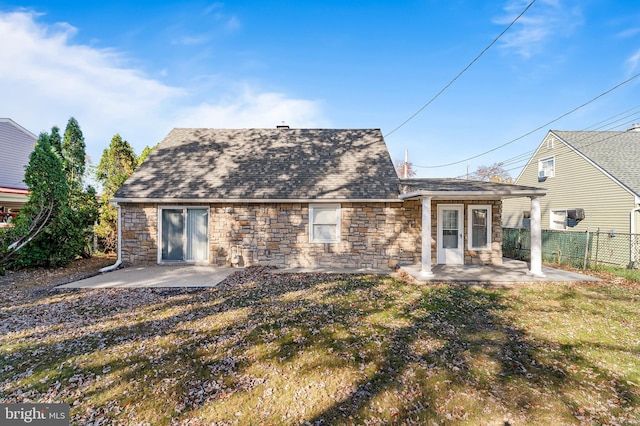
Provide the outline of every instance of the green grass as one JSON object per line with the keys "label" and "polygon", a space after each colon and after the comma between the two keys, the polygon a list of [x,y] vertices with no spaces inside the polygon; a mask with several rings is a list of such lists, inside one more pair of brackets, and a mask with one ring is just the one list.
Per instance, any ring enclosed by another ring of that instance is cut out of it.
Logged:
{"label": "green grass", "polygon": [[249,270],[218,288],[203,290],[120,289],[59,292],[6,286],[0,294],[0,402],[64,402],[71,405],[72,424],[102,421],[111,424],[433,424],[638,424],[640,412],[640,288],[606,283],[562,284],[525,284],[504,290],[441,284],[418,285],[390,277],[310,274],[272,275]]}
{"label": "green grass", "polygon": [[604,272],[611,274],[615,276],[624,278],[629,281],[640,282],[640,269],[633,269],[618,267],[608,266],[596,265],[591,268],[595,271]]}

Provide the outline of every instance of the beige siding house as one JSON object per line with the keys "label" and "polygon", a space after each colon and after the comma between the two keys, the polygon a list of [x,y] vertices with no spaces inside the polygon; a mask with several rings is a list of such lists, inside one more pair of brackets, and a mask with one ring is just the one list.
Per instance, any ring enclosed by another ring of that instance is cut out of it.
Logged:
{"label": "beige siding house", "polygon": [[[599,230],[611,233],[640,233],[640,127],[635,126],[626,131],[549,131],[517,179],[516,185],[533,185],[547,189],[548,195],[541,200],[542,228],[549,229],[574,231]],[[529,226],[529,205],[521,200],[513,199],[504,201],[502,223],[505,228],[520,228]]]}
{"label": "beige siding house", "polygon": [[27,201],[27,187],[23,180],[25,168],[29,161],[29,157],[34,147],[37,140],[36,136],[9,118],[0,118],[0,223],[5,222],[9,217],[10,212],[19,210]]}
{"label": "beige siding house", "polygon": [[[445,179],[399,179],[379,129],[282,129],[174,129],[116,193],[113,202],[118,204],[119,240],[118,264],[194,263],[214,265],[268,265],[280,267],[375,269],[390,269],[402,264],[419,264],[424,276],[432,276],[432,264],[500,264],[502,260],[501,210],[503,198],[525,197],[535,209],[545,191],[534,187]],[[531,272],[541,274],[540,261],[532,261]]]}

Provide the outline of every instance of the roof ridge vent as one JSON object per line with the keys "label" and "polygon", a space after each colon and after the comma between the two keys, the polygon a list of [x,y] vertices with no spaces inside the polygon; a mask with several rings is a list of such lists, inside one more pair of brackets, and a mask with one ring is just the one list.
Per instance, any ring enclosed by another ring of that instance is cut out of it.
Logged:
{"label": "roof ridge vent", "polygon": [[638,123],[633,123],[630,128],[627,129],[627,131],[640,132],[640,124]]}
{"label": "roof ridge vent", "polygon": [[276,128],[277,129],[290,129],[289,125],[285,124],[284,120],[282,123],[282,124],[277,125]]}

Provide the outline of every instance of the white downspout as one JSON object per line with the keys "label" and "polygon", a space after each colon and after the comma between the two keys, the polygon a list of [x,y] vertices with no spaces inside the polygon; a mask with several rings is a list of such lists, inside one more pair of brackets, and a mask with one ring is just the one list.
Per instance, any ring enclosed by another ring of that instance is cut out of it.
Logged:
{"label": "white downspout", "polygon": [[102,273],[109,272],[116,269],[120,266],[122,262],[121,257],[121,233],[122,235],[121,226],[121,209],[119,204],[114,203],[114,205],[117,209],[117,259],[115,264],[105,267],[99,270]]}

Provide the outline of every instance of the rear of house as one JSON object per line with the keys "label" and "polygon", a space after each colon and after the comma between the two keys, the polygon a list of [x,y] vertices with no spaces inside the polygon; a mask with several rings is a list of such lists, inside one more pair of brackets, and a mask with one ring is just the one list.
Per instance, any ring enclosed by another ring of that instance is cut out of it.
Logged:
{"label": "rear of house", "polygon": [[479,183],[469,187],[469,182],[447,179],[399,180],[380,131],[376,129],[279,129],[174,129],[115,194],[119,210],[121,260],[126,264],[165,263],[178,262],[217,265],[244,265],[265,264],[280,267],[316,267],[388,269],[400,264],[421,264],[428,270],[433,263],[477,264],[501,262],[501,209],[503,197],[544,195],[535,188]]}

